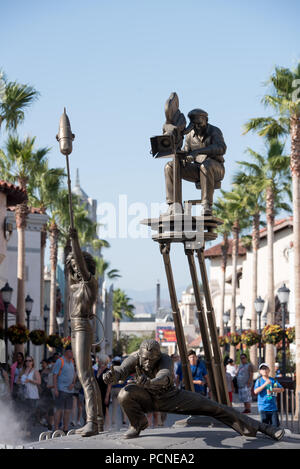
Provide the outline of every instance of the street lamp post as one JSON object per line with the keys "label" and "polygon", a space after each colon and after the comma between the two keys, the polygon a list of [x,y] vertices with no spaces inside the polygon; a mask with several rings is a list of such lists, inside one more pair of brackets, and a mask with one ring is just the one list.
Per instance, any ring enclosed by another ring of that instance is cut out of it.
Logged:
{"label": "street lamp post", "polygon": [[[44,329],[46,336],[48,332],[47,324],[48,322],[50,308],[49,308],[47,304],[45,304],[44,307]],[[44,358],[48,357],[47,356],[47,346],[45,342],[44,347]]]}
{"label": "street lamp post", "polygon": [[59,335],[62,336],[61,329],[61,327],[64,321],[64,317],[61,316],[57,316],[56,320],[58,325],[58,327]]}
{"label": "street lamp post", "polygon": [[[240,319],[240,332],[242,335],[242,321],[245,309],[245,305],[244,307],[242,304],[241,302],[239,306],[237,306],[237,312]],[[241,341],[240,347],[240,351],[242,354],[243,350],[243,345]]]}
{"label": "street lamp post", "polygon": [[[229,322],[230,316],[230,311],[228,310],[223,313],[223,317],[224,329],[225,335],[226,335],[228,331],[227,327]],[[226,344],[225,347],[225,351],[227,354],[228,348],[228,344]]]}
{"label": "street lamp post", "polygon": [[6,366],[8,363],[8,339],[7,335],[8,323],[8,308],[11,301],[13,290],[9,285],[7,281],[5,285],[1,290],[2,298],[4,304],[5,312],[5,360]]}
{"label": "street lamp post", "polygon": [[255,301],[254,304],[256,312],[258,316],[259,326],[259,365],[260,365],[262,361],[261,356],[261,316],[263,309],[265,301],[259,296]]}
{"label": "street lamp post", "polygon": [[[33,300],[28,293],[25,299],[25,308],[27,320],[27,329],[30,330],[30,315],[32,311]],[[30,353],[30,342],[28,339],[27,346],[27,355],[31,354]]]}
{"label": "street lamp post", "polygon": [[225,333],[229,332],[227,330],[227,326],[229,322],[230,316],[230,311],[225,311],[223,314],[223,320],[225,328]]}
{"label": "street lamp post", "polygon": [[289,299],[290,290],[287,288],[285,284],[282,284],[284,285],[280,288],[279,288],[277,293],[281,305],[282,315],[283,340],[282,347],[282,376],[285,377],[286,375],[286,337],[285,330],[286,314],[287,306]]}

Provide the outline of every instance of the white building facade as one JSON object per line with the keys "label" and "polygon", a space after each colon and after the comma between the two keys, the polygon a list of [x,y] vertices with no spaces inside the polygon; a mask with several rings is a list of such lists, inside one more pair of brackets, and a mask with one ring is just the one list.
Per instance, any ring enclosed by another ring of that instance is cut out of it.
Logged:
{"label": "white building facade", "polygon": [[[37,329],[44,329],[43,321],[40,316],[40,299],[41,261],[40,257],[41,249],[41,230],[48,219],[47,215],[39,213],[39,211],[32,208],[27,218],[27,225],[25,233],[25,261],[26,265],[25,272],[25,297],[28,293],[34,301],[30,318],[30,330]],[[4,286],[7,281],[13,290],[11,303],[15,306],[17,302],[17,265],[18,251],[17,247],[18,241],[14,211],[7,210],[7,222],[11,223],[13,227],[13,232],[7,244],[7,250],[6,257],[0,265],[0,289]],[[38,347],[30,344],[30,352],[34,357],[37,367],[43,354],[43,346]],[[12,314],[8,314],[8,327],[16,323],[16,317]]]}
{"label": "white building facade", "polygon": [[[287,327],[295,325],[295,318],[293,278],[293,223],[292,216],[284,219],[275,221],[274,230],[274,296],[276,296],[278,289],[285,283],[291,292],[288,308],[289,314]],[[247,250],[240,245],[238,259],[238,284],[236,300],[236,306],[242,303],[245,307],[245,311],[242,324],[244,329],[251,328],[251,316],[253,307],[252,302],[252,261],[253,255],[252,250]],[[222,261],[220,244],[218,244],[205,251],[205,257],[210,259],[210,285],[216,318],[217,326],[221,324],[223,312],[221,309],[221,293],[222,271],[221,267]],[[258,287],[257,296],[261,296],[265,301],[264,309],[262,315],[262,319],[264,320],[267,307],[267,287],[268,270],[267,234],[265,228],[260,231],[260,243],[258,251],[258,278],[257,283]],[[232,257],[230,248],[228,258],[228,262],[226,270],[225,299],[224,311],[230,310],[231,306],[231,299],[232,291],[231,287],[232,269]],[[236,327],[241,328],[238,316]]]}

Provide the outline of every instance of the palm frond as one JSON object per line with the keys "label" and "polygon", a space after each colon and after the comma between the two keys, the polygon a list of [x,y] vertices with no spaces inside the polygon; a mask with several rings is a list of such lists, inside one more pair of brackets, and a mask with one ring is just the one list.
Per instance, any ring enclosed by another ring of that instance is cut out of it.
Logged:
{"label": "palm frond", "polygon": [[265,137],[268,139],[276,138],[287,135],[289,132],[289,119],[285,117],[281,117],[278,119],[271,117],[263,117],[259,118],[253,118],[248,121],[244,125],[244,130],[243,135],[251,131],[255,132],[260,136]]}
{"label": "palm frond", "polygon": [[6,82],[5,86],[5,90],[3,94],[2,99],[0,106],[0,114],[3,122],[5,119],[6,127],[6,131],[15,131],[18,125],[23,122],[25,115],[24,110],[30,105],[38,98],[39,94],[33,87],[27,84],[20,84],[16,82]]}

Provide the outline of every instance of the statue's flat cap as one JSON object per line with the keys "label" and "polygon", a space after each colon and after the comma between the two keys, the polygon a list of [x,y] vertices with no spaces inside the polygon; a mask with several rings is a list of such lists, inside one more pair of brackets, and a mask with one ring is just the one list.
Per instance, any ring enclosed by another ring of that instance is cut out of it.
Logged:
{"label": "statue's flat cap", "polygon": [[196,108],[198,109],[195,109],[191,110],[188,114],[189,119],[193,122],[197,120],[198,117],[203,116],[207,117],[208,119],[208,113],[202,109]]}

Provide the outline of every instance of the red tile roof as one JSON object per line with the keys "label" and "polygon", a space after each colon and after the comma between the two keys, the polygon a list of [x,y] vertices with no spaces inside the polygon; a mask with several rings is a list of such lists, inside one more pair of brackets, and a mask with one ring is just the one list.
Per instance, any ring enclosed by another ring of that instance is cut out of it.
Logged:
{"label": "red tile roof", "polygon": [[[275,232],[290,226],[292,227],[293,225],[293,218],[291,215],[290,217],[282,218],[284,219],[275,220],[274,225],[274,232]],[[267,235],[267,227],[265,227],[260,230],[260,236],[261,238]]]}
{"label": "red tile roof", "polygon": [[[34,214],[44,214],[44,211],[42,209],[34,207],[28,207],[29,211],[29,213]],[[16,210],[16,206],[11,206],[9,207],[8,208],[9,211],[14,211]]]}
{"label": "red tile roof", "polygon": [[202,340],[201,335],[200,335],[196,337],[193,341],[188,344],[188,347],[191,348],[195,348],[200,347],[200,346],[202,342]]}
{"label": "red tile roof", "polygon": [[0,180],[0,191],[6,193],[7,197],[7,207],[9,207],[13,205],[19,204],[26,200],[27,200],[27,195],[26,190],[20,187],[2,180]]}
{"label": "red tile roof", "polygon": [[[287,227],[293,227],[293,217],[291,216],[279,220],[275,220],[274,225],[274,232],[279,231]],[[208,258],[218,257],[222,256],[221,247],[223,243],[220,243],[204,251],[204,256]],[[239,250],[238,254],[241,256],[246,255],[247,251],[245,247],[240,244],[239,246]],[[267,227],[265,227],[260,230],[260,238],[264,238],[267,234]],[[228,255],[232,257],[232,239],[229,239],[229,246]]]}
{"label": "red tile roof", "polygon": [[[208,258],[217,257],[218,257],[222,256],[222,252],[221,248],[223,244],[224,243],[220,243],[204,251],[204,256]],[[239,245],[238,255],[242,256],[247,254],[247,249],[240,244]],[[228,256],[232,256],[232,250],[233,240],[229,238],[228,243],[229,243]]]}

